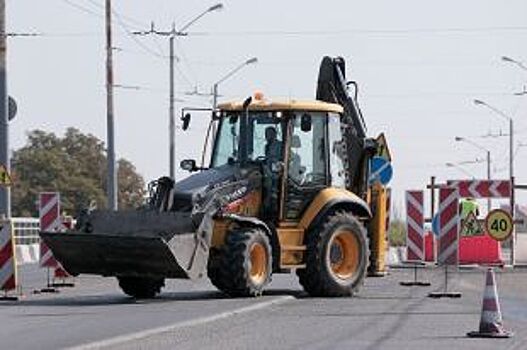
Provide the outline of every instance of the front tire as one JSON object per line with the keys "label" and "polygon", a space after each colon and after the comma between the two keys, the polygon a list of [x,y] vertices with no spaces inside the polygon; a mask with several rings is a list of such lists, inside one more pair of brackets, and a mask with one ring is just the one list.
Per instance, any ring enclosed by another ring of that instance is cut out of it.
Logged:
{"label": "front tire", "polygon": [[256,228],[240,228],[228,234],[225,245],[221,249],[220,255],[213,266],[217,267],[213,271],[209,270],[209,274],[214,276],[211,280],[219,289],[228,294],[235,297],[254,296],[262,295],[263,290],[271,280],[272,264],[271,246],[269,242],[269,239],[263,230]]}
{"label": "front tire", "polygon": [[137,299],[146,299],[153,298],[159,293],[161,289],[164,285],[164,278],[135,277],[118,277],[119,286],[123,291],[126,294]]}
{"label": "front tire", "polygon": [[329,216],[322,224],[309,231],[306,238],[306,269],[297,270],[300,284],[310,296],[333,297],[350,296],[354,294],[363,283],[367,270],[369,259],[368,241],[365,228],[352,214],[340,212]]}

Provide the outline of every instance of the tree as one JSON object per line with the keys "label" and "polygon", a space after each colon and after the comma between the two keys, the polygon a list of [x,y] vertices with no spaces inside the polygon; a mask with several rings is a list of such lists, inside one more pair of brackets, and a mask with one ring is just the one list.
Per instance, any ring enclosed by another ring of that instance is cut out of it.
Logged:
{"label": "tree", "polygon": [[[106,208],[106,159],[104,143],[96,137],[90,134],[84,134],[74,128],[68,128],[63,138],[41,130],[33,130],[28,133],[28,141],[25,146],[15,151],[12,160],[12,165],[14,182],[13,191],[13,216],[36,216],[38,212],[37,201],[39,192],[54,191],[60,192],[62,209],[68,213],[74,215],[94,201],[98,208]],[[145,193],[145,182],[130,162],[124,159],[118,160],[119,207],[124,209],[137,207],[142,204]]]}
{"label": "tree", "polygon": [[394,206],[392,219],[390,220],[390,224],[388,232],[388,238],[390,246],[402,246],[406,245],[406,237],[407,233],[406,226],[406,222],[402,218],[399,209],[395,206]]}

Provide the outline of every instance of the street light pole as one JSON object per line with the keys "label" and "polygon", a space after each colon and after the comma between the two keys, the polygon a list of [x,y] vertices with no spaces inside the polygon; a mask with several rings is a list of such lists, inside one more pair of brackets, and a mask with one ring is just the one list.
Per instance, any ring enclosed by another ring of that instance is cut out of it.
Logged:
{"label": "street light pole", "polygon": [[[515,199],[514,176],[514,123],[513,119],[500,110],[479,99],[472,100],[476,106],[477,105],[484,106],[503,118],[508,120],[509,124],[509,173],[511,190],[510,203],[510,213],[514,221],[515,219]],[[514,266],[515,260],[515,249],[516,233],[514,229],[511,238],[511,256],[510,261],[512,266]]]}
{"label": "street light pole", "polygon": [[475,179],[475,176],[465,169],[459,165],[454,163],[448,162],[444,164],[446,167],[450,167],[454,168],[468,176],[472,178],[473,179]]}
{"label": "street light pole", "polygon": [[[486,152],[487,174],[487,179],[490,183],[491,179],[491,159],[490,150],[469,139],[462,137],[456,136],[454,141],[461,142],[465,142],[477,148]],[[490,212],[491,208],[491,198],[487,198],[487,211]]]}
{"label": "street light pole", "polygon": [[169,174],[172,179],[175,180],[175,76],[174,78],[175,52],[174,45],[176,36],[185,36],[188,34],[184,31],[187,29],[193,24],[208,13],[219,10],[223,8],[223,4],[219,3],[208,8],[179,29],[178,31],[173,24],[171,31],[159,31],[154,29],[154,24],[152,23],[150,30],[144,31],[132,32],[136,35],[148,35],[152,34],[164,36],[169,36]]}
{"label": "street light pole", "polygon": [[243,68],[248,65],[253,64],[258,62],[258,61],[257,57],[253,57],[249,59],[240,64],[230,71],[222,78],[215,83],[213,85],[213,109],[215,110],[217,107],[218,92],[218,88],[219,84],[220,84],[231,77]]}

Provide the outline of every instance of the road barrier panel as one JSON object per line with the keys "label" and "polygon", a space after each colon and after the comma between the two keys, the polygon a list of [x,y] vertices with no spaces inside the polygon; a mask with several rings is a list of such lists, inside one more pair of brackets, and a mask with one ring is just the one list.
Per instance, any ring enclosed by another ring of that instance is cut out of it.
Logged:
{"label": "road barrier panel", "polygon": [[406,209],[407,217],[406,221],[407,227],[407,235],[406,239],[407,249],[406,248],[407,253],[406,262],[413,263],[414,273],[414,280],[400,282],[400,285],[405,286],[430,286],[430,283],[426,281],[419,281],[417,274],[417,265],[424,265],[425,257],[424,222],[424,191],[408,190],[410,191],[406,191]]}
{"label": "road barrier panel", "polygon": [[407,226],[407,237],[406,241],[407,245],[407,256],[406,260],[409,262],[423,262],[424,258],[424,195],[423,191],[406,191],[406,208],[407,218],[406,222]]}
{"label": "road barrier panel", "polygon": [[488,234],[485,234],[480,236],[460,237],[459,244],[459,264],[462,265],[478,264],[487,265],[496,265],[503,266],[504,264],[501,247],[499,242],[491,238]]}
{"label": "road barrier panel", "polygon": [[[39,194],[39,210],[40,230],[46,232],[57,231],[61,228],[60,207],[60,194],[56,192],[44,192]],[[54,257],[51,251],[42,240],[40,243],[40,267],[53,268],[57,267],[58,263]]]}
{"label": "road barrier panel", "polygon": [[[73,287],[76,285],[72,282],[67,282],[67,279],[72,277],[58,262],[58,266],[54,270],[54,274],[53,283],[50,285],[53,287]],[[62,231],[71,230],[74,225],[74,221],[73,217],[69,216],[61,216],[61,225],[60,230]],[[55,280],[59,279],[62,281],[58,282]]]}
{"label": "road barrier panel", "polygon": [[463,198],[473,197],[474,198],[509,198],[511,195],[511,182],[508,180],[449,180],[447,183],[448,187],[457,188],[459,192],[459,196]]}
{"label": "road barrier panel", "polygon": [[0,219],[0,290],[4,292],[4,296],[0,296],[0,300],[18,300],[18,297],[8,295],[9,292],[17,289],[18,285],[17,276],[16,251],[14,241],[13,229],[11,220],[7,219]]}
{"label": "road barrier panel", "polygon": [[[39,210],[40,230],[47,232],[60,231],[65,230],[60,208],[60,194],[57,192],[43,192],[39,194]],[[55,258],[47,245],[41,240],[40,243],[40,266],[47,268],[47,287],[35,292],[55,293],[59,291],[53,287],[62,286],[74,286],[70,283],[53,283],[51,276],[50,269],[54,269],[54,277],[61,278],[63,279],[70,276]]]}
{"label": "road barrier panel", "polygon": [[459,199],[459,193],[457,188],[452,188],[444,187],[439,189],[439,233],[437,259],[439,265],[444,266],[445,275],[444,286],[444,291],[440,292],[432,292],[427,295],[432,298],[440,298],[444,297],[457,298],[461,297],[461,293],[457,292],[452,292],[448,290],[448,268],[451,264],[457,266],[459,262],[459,251],[458,247],[459,237],[459,213],[458,209]]}

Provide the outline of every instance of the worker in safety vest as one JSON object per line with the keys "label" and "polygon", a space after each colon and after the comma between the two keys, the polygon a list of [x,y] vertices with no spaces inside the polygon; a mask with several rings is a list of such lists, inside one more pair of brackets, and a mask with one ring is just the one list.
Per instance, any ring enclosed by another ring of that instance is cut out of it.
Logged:
{"label": "worker in safety vest", "polygon": [[470,197],[468,198],[462,199],[460,202],[460,211],[461,219],[465,219],[469,214],[470,213],[474,213],[477,218],[480,214],[479,209],[479,205],[475,199]]}

